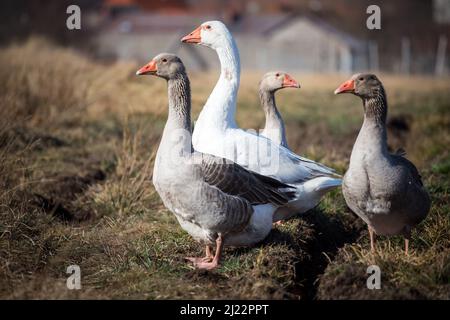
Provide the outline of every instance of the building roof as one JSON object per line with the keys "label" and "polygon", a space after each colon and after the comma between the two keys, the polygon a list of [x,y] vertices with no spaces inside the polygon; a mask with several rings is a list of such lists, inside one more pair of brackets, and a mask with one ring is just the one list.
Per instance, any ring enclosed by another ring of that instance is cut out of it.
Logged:
{"label": "building roof", "polygon": [[266,31],[266,35],[273,36],[278,32],[279,32],[288,28],[295,30],[295,24],[301,21],[314,25],[314,27],[319,29],[326,34],[331,35],[350,46],[354,48],[360,48],[364,46],[364,42],[341,30],[340,30],[321,19],[308,15],[291,15],[276,25]]}

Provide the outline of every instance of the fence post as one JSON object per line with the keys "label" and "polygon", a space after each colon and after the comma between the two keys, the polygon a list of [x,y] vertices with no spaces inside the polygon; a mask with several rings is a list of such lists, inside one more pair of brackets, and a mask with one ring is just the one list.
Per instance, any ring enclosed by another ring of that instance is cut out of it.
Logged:
{"label": "fence post", "polygon": [[446,67],[445,63],[446,55],[447,41],[447,37],[444,35],[440,35],[439,39],[436,58],[435,73],[436,76],[444,76]]}
{"label": "fence post", "polygon": [[378,72],[379,68],[379,60],[378,47],[378,43],[375,41],[370,41],[369,44],[369,69],[375,72]]}
{"label": "fence post", "polygon": [[410,39],[406,37],[402,37],[401,44],[401,73],[406,74],[410,74],[411,60],[411,46]]}

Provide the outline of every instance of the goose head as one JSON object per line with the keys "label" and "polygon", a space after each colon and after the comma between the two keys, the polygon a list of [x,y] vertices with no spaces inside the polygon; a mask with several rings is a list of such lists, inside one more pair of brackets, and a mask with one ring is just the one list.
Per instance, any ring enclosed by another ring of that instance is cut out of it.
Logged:
{"label": "goose head", "polygon": [[373,97],[377,97],[378,95],[383,89],[381,81],[373,74],[366,73],[354,74],[350,79],[343,83],[335,90],[335,94],[347,93],[351,93],[364,99],[372,98]]}
{"label": "goose head", "polygon": [[225,24],[219,21],[209,21],[203,23],[198,27],[190,33],[182,38],[181,41],[185,43],[193,43],[203,45],[215,49],[225,45],[231,41],[232,37],[230,33]]}
{"label": "goose head", "polygon": [[301,88],[298,82],[288,74],[284,72],[278,71],[273,72],[269,72],[264,75],[260,83],[260,90],[271,92],[274,92],[280,89],[285,88]]}
{"label": "goose head", "polygon": [[136,75],[152,75],[160,77],[169,80],[178,78],[181,75],[185,74],[185,69],[184,65],[179,57],[173,54],[167,53],[161,53],[155,57],[148,63],[141,68],[136,72]]}

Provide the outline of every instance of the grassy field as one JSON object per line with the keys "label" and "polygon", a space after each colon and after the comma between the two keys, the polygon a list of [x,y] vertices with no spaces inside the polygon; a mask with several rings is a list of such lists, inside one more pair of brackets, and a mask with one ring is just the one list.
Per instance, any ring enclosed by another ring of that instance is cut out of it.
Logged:
{"label": "grassy field", "polygon": [[[90,60],[74,52],[54,47],[36,38],[22,45],[0,50],[0,237],[0,298],[128,298],[151,299],[179,298],[334,299],[407,298],[450,299],[450,209],[449,205],[450,139],[450,79],[380,76],[386,87],[390,104],[388,123],[389,144],[392,149],[403,147],[412,161],[417,165],[432,196],[433,205],[428,218],[413,232],[411,256],[404,256],[402,237],[379,238],[376,255],[370,254],[367,232],[363,223],[348,210],[339,189],[326,196],[319,206],[301,218],[295,218],[275,228],[264,242],[254,248],[227,249],[221,268],[212,272],[193,270],[182,258],[201,253],[202,248],[181,229],[173,216],[162,204],[151,183],[153,160],[167,112],[166,82],[153,77],[137,77],[133,74],[139,66],[132,63],[105,65]],[[361,101],[353,96],[333,96],[333,90],[346,78],[341,76],[292,74],[302,85],[302,90],[285,90],[278,94],[278,104],[286,122],[289,144],[297,153],[325,163],[344,174],[352,146],[362,122]],[[257,85],[260,75],[244,73],[242,77],[237,117],[243,128],[260,128],[264,121],[257,97]],[[191,74],[193,97],[194,120],[218,78],[215,74]],[[74,263],[81,266],[82,290],[66,289],[66,268]],[[368,290],[366,268],[372,264],[380,265],[382,273],[382,290]]]}

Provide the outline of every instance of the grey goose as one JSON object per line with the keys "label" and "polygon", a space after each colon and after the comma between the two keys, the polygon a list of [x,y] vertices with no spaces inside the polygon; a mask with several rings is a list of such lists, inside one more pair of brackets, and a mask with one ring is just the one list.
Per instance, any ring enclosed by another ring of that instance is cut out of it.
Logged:
{"label": "grey goose", "polygon": [[261,133],[261,134],[276,143],[286,148],[289,148],[287,142],[284,122],[276,105],[275,96],[276,91],[285,88],[301,88],[297,81],[288,74],[280,71],[266,73],[262,78],[259,85],[259,92],[260,102],[265,114],[265,126]]}
{"label": "grey goose", "polygon": [[418,171],[412,162],[405,158],[403,154],[391,154],[388,150],[387,142],[386,121],[388,106],[384,88],[380,80],[374,74],[355,74],[337,89],[334,94],[351,93],[361,98],[364,110],[364,121],[352,150],[349,167],[344,177],[342,187],[344,197],[349,208],[367,223],[369,232],[372,252],[375,252],[374,241],[375,234],[382,235],[403,235],[405,239],[405,253],[408,254],[411,229],[423,220],[428,214],[430,207],[430,198],[424,186]]}
{"label": "grey goose", "polygon": [[[151,74],[166,79],[168,84],[168,117],[157,153],[154,166],[153,183],[165,206],[174,213],[182,228],[198,241],[206,245],[206,256],[202,258],[188,258],[196,268],[211,269],[218,267],[224,246],[251,246],[264,239],[271,230],[273,214],[278,207],[284,205],[295,196],[291,187],[275,179],[251,172],[226,159],[194,151],[191,140],[191,105],[189,80],[182,62],[177,56],[165,53],[157,56],[149,63],[137,71],[137,75]],[[216,244],[215,254],[211,254],[211,247]]]}

